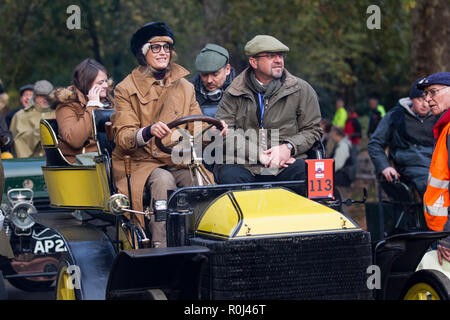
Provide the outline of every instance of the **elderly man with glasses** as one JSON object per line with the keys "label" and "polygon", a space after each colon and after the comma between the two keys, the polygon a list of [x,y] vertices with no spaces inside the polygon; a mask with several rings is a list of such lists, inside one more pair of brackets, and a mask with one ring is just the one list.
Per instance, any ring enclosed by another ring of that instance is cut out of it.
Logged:
{"label": "elderly man with glasses", "polygon": [[[368,145],[368,151],[373,163],[375,167],[376,173],[384,177],[387,181],[392,182],[396,179],[406,182],[413,182],[422,197],[427,187],[428,172],[434,147],[433,128],[437,121],[437,116],[433,115],[428,104],[423,97],[423,91],[417,88],[417,83],[422,79],[418,79],[411,87],[409,97],[405,97],[399,100],[397,105],[384,116],[370,139]],[[389,146],[389,156],[393,161],[393,167],[391,164],[388,157],[385,152],[386,146]]]}
{"label": "elderly man with glasses", "polygon": [[[248,42],[244,49],[250,66],[237,76],[224,94],[215,117],[226,122],[231,129],[227,137],[227,157],[226,164],[216,165],[214,172],[219,183],[238,183],[301,180],[305,178],[305,164],[304,159],[308,150],[321,138],[321,130],[320,125],[321,117],[317,94],[307,82],[291,74],[285,69],[284,62],[285,54],[289,51],[288,47],[272,36],[266,35],[258,35]],[[238,143],[230,148],[229,138],[245,141],[245,145]],[[234,158],[232,164],[229,158]]]}
{"label": "elderly man with glasses", "polygon": [[[450,133],[450,101],[450,72],[440,72],[423,79],[418,83],[417,88],[423,90],[423,97],[429,105],[434,115],[441,115],[433,130],[436,142],[430,167],[427,188],[424,197],[424,213],[429,229],[436,231],[450,231],[450,222],[448,218],[448,212],[450,205],[449,187],[450,181],[450,165],[448,153],[450,146],[450,140],[448,137]],[[437,254],[440,265],[445,260],[450,261],[450,236],[440,241],[437,247]]]}

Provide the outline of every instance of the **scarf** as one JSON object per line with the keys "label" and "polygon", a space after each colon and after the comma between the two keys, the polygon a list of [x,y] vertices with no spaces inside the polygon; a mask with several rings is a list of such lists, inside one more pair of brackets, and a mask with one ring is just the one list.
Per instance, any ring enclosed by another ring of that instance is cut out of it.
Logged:
{"label": "scarf", "polygon": [[262,85],[259,83],[255,76],[253,71],[251,71],[250,74],[250,81],[256,91],[260,93],[265,93],[265,96],[268,100],[272,96],[281,88],[282,84],[282,83],[281,79],[275,79],[266,84]]}
{"label": "scarf", "polygon": [[448,109],[440,118],[433,128],[433,131],[435,139],[438,139],[443,128],[450,122],[450,109]]}

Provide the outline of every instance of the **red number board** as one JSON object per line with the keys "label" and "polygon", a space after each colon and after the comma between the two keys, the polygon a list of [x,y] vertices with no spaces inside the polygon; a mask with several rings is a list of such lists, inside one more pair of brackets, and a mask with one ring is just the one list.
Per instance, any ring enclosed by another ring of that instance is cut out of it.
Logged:
{"label": "red number board", "polygon": [[334,189],[333,181],[333,177],[334,159],[315,159],[313,160],[305,160],[307,165],[308,189],[308,198],[333,198],[333,187]]}

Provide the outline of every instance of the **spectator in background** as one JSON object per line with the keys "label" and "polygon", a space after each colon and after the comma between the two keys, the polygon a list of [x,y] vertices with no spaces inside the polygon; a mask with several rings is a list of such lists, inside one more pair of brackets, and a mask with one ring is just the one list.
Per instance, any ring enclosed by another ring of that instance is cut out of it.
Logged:
{"label": "spectator in background", "polygon": [[13,137],[7,126],[5,119],[0,114],[0,142],[1,158],[4,159],[8,159],[13,158],[12,152],[13,142]]}
{"label": "spectator in background", "polygon": [[20,99],[20,101],[21,105],[17,108],[6,115],[5,119],[8,127],[9,128],[13,117],[16,113],[25,107],[29,107],[32,102],[33,95],[34,91],[34,85],[30,84],[24,86],[19,89]]}
{"label": "spectator in background", "polygon": [[341,97],[336,100],[335,106],[336,110],[334,117],[332,121],[332,125],[344,128],[347,120],[347,112],[345,108],[344,107],[344,101]]}
{"label": "spectator in background", "polygon": [[7,112],[8,108],[8,99],[9,99],[8,95],[5,91],[5,89],[1,80],[0,81],[0,115],[4,116],[6,110]]}
{"label": "spectator in background", "polygon": [[328,157],[331,153],[334,146],[334,142],[332,140],[331,142],[330,132],[332,125],[330,120],[325,118],[323,118],[320,122],[320,126],[322,130],[322,133],[321,142],[325,150],[325,156]]}
{"label": "spectator in background", "polygon": [[368,132],[367,133],[369,138],[375,131],[379,123],[386,113],[384,106],[380,105],[378,99],[374,97],[373,97],[369,99],[369,106],[371,110],[371,112],[369,120]]}
{"label": "spectator in background", "polygon": [[[377,174],[382,174],[390,183],[395,179],[405,178],[408,181],[412,181],[422,196],[426,189],[428,176],[428,172],[433,151],[433,128],[438,118],[431,114],[429,105],[422,96],[423,92],[417,89],[417,80],[411,88],[409,96],[399,100],[398,104],[390,111],[386,115],[381,121],[378,127],[371,137],[368,146],[368,151],[374,165]],[[385,151],[386,146],[389,146],[390,158],[393,160],[394,166],[391,165]]]}
{"label": "spectator in background", "polygon": [[353,108],[348,108],[347,111],[347,116],[348,114],[347,120],[345,124],[344,131],[352,143],[353,146],[358,146],[359,144],[362,133],[360,123],[358,119],[358,115],[354,110]]}
{"label": "spectator in background", "polygon": [[[2,114],[0,112],[0,141],[1,157],[2,159],[7,158],[12,158],[11,150],[13,139],[11,132],[8,129],[8,127]],[[2,81],[0,79],[0,110],[2,111],[7,108],[8,100],[8,96],[4,89]]]}
{"label": "spectator in background", "polygon": [[40,119],[51,118],[55,118],[55,112],[50,108],[49,97],[54,88],[50,82],[46,80],[40,80],[35,83],[34,88],[33,103],[19,111],[12,118],[10,129],[14,138],[14,149],[17,158],[40,157],[45,156],[40,141]]}
{"label": "spectator in background", "polygon": [[339,127],[333,126],[330,132],[331,137],[336,143],[331,155],[334,160],[335,171],[334,184],[337,186],[345,187],[349,187],[356,177],[356,173],[355,166],[352,156],[352,143],[345,134],[343,129]]}

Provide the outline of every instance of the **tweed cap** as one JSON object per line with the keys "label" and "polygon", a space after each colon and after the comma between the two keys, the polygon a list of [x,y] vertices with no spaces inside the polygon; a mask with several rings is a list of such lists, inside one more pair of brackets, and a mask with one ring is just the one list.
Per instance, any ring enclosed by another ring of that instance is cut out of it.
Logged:
{"label": "tweed cap", "polygon": [[49,81],[45,80],[38,80],[34,85],[34,94],[37,95],[48,95],[53,91],[54,87]]}
{"label": "tweed cap", "polygon": [[250,57],[262,52],[288,52],[289,48],[274,37],[269,35],[258,35],[249,41],[248,41],[244,48],[245,55]]}
{"label": "tweed cap", "polygon": [[227,64],[229,60],[229,55],[228,51],[224,48],[218,45],[214,44],[207,44],[201,51],[198,55],[195,62],[195,66],[197,70],[202,73],[207,73],[216,72]]}

